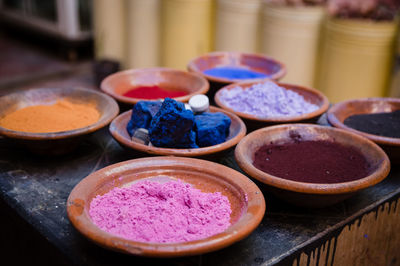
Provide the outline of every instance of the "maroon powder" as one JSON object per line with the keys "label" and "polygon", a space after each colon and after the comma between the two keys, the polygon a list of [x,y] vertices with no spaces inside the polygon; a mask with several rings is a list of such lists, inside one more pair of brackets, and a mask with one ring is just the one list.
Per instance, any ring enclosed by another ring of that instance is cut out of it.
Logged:
{"label": "maroon powder", "polygon": [[140,87],[136,87],[130,90],[123,94],[123,96],[130,97],[130,98],[149,99],[163,99],[168,97],[169,98],[174,98],[187,95],[189,93],[188,92],[180,90],[167,90],[162,88],[158,86],[142,86]]}
{"label": "maroon powder", "polygon": [[294,140],[296,141],[280,144],[274,144],[264,145],[255,152],[253,165],[257,168],[267,173],[278,177],[295,181],[310,183],[338,183],[351,181],[366,177],[369,173],[370,167],[366,159],[358,150],[330,141],[304,141]]}

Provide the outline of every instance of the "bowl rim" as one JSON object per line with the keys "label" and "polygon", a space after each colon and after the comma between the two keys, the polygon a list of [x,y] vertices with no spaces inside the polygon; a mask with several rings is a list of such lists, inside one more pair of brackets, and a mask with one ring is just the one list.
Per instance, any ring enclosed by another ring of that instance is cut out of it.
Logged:
{"label": "bowl rim", "polygon": [[18,139],[31,140],[54,140],[75,137],[88,134],[93,132],[107,125],[118,115],[119,111],[119,107],[116,101],[111,97],[103,93],[96,91],[92,89],[82,88],[33,88],[27,90],[11,93],[0,97],[0,102],[3,97],[8,97],[19,94],[23,95],[28,92],[35,91],[57,91],[61,92],[66,91],[79,91],[95,95],[103,99],[107,102],[107,108],[108,112],[106,116],[100,116],[99,120],[94,123],[90,125],[85,127],[72,130],[44,133],[35,133],[19,131],[10,130],[0,126],[0,135],[10,138]]}
{"label": "bowl rim", "polygon": [[[375,185],[385,179],[389,173],[390,169],[390,162],[388,157],[384,151],[375,143],[359,135],[345,130],[332,127],[309,124],[286,124],[267,127],[256,130],[249,134],[240,141],[235,150],[235,159],[239,166],[250,176],[267,185],[281,189],[306,194],[321,194],[328,195],[352,193],[359,190]],[[290,180],[282,178],[269,174],[258,169],[251,163],[247,161],[243,154],[242,150],[246,149],[246,142],[259,132],[264,131],[272,131],[278,128],[290,128],[292,129],[309,127],[318,128],[333,132],[336,132],[354,137],[359,144],[371,146],[380,153],[383,159],[381,164],[374,172],[367,176],[353,181],[329,184],[325,183],[309,183]]]}
{"label": "bowl rim", "polygon": [[[278,123],[297,122],[314,118],[320,116],[328,110],[330,104],[328,99],[321,91],[305,86],[300,85],[296,85],[289,83],[285,83],[277,82],[273,80],[262,80],[264,81],[247,82],[233,83],[228,85],[221,88],[215,93],[214,100],[218,106],[224,109],[234,113],[240,117],[251,121],[271,123]],[[235,87],[250,86],[264,82],[268,81],[272,82],[283,88],[288,89],[287,87],[294,87],[300,90],[306,91],[311,93],[320,98],[322,102],[318,109],[312,112],[296,116],[288,116],[265,118],[261,118],[256,116],[241,112],[236,111],[233,109],[227,106],[220,100],[220,96],[223,90],[230,89]]]}
{"label": "bowl rim", "polygon": [[[266,55],[259,53],[238,52],[216,51],[201,55],[190,60],[187,66],[188,71],[192,72],[197,73],[203,76],[208,80],[219,83],[224,83],[229,84],[233,83],[242,82],[261,81],[267,79],[278,80],[282,78],[286,75],[287,71],[286,65],[282,62],[276,59]],[[208,75],[203,72],[199,70],[195,62],[198,60],[207,56],[218,56],[221,55],[229,55],[233,57],[240,57],[241,55],[248,56],[253,56],[262,58],[275,64],[279,66],[279,71],[275,72],[271,76],[266,78],[248,79],[230,79]]]}
{"label": "bowl rim", "polygon": [[221,151],[226,150],[236,145],[246,134],[246,127],[244,122],[235,114],[214,106],[210,106],[210,111],[215,112],[221,112],[236,120],[239,124],[240,129],[237,135],[230,139],[222,143],[215,145],[206,147],[198,148],[177,149],[173,148],[166,148],[150,146],[128,140],[118,133],[116,124],[125,121],[129,121],[131,114],[132,110],[127,111],[121,114],[114,118],[110,125],[109,130],[114,139],[119,143],[131,149],[150,154],[159,155],[185,156],[188,157],[203,156],[213,154]]}
{"label": "bowl rim", "polygon": [[[260,224],[265,212],[265,200],[261,191],[255,183],[240,172],[223,165],[208,161],[199,159],[170,156],[159,156],[155,157],[147,157],[125,161],[110,165],[90,174],[83,179],[73,188],[68,197],[67,202],[67,215],[73,226],[84,236],[95,243],[101,246],[115,251],[142,256],[153,257],[175,257],[200,254],[217,250],[228,246],[248,236]],[[88,214],[85,200],[91,200],[95,189],[95,185],[98,180],[108,180],[101,183],[110,182],[116,179],[119,174],[123,175],[125,171],[151,167],[157,166],[159,168],[166,167],[170,170],[174,168],[187,167],[192,171],[205,172],[210,175],[219,176],[224,172],[224,180],[233,184],[237,187],[241,189],[246,196],[247,208],[243,210],[239,219],[227,229],[233,232],[224,232],[199,240],[177,243],[152,243],[140,242],[129,240],[107,233],[96,226],[91,220]],[[84,189],[85,186],[91,189]]]}
{"label": "bowl rim", "polygon": [[147,99],[127,97],[117,93],[113,90],[111,86],[107,85],[109,80],[117,78],[121,76],[131,75],[136,73],[145,72],[173,72],[178,73],[189,76],[192,78],[198,79],[202,82],[202,86],[196,91],[186,95],[178,97],[172,99],[182,102],[186,102],[193,96],[199,94],[206,94],[209,89],[209,82],[202,76],[197,73],[190,72],[182,70],[172,68],[162,67],[149,67],[147,68],[136,68],[119,71],[110,75],[103,79],[101,83],[100,88],[103,92],[113,97],[118,101],[122,103],[133,105],[140,101],[146,100],[148,101],[155,100],[159,99]]}
{"label": "bowl rim", "polygon": [[[355,103],[359,103],[366,102],[364,103],[383,102],[381,101],[388,102],[395,102],[400,104],[400,98],[382,97],[374,97],[372,98],[362,98],[343,101],[333,105],[327,112],[327,118],[329,123],[333,126],[337,128],[343,129],[358,134],[367,138],[378,144],[382,145],[395,146],[400,146],[400,138],[396,138],[381,136],[376,135],[357,130],[353,128],[347,126],[337,118],[337,112],[341,109],[346,108],[350,104]],[[372,114],[370,113],[364,113],[367,114]]]}

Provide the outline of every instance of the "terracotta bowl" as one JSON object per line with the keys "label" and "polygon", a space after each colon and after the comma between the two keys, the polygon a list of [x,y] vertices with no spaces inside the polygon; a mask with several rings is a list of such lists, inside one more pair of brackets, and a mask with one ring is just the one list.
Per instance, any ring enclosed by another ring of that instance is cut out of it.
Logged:
{"label": "terracotta bowl", "polygon": [[97,109],[101,114],[100,118],[97,122],[86,127],[73,130],[51,133],[33,133],[10,130],[0,126],[0,134],[8,138],[13,139],[24,145],[34,153],[51,155],[58,154],[64,154],[75,149],[81,139],[89,134],[98,130],[108,125],[114,117],[118,114],[119,110],[117,103],[110,97],[102,93],[93,90],[72,88],[39,88],[13,93],[0,98],[0,118],[13,111],[30,106],[46,104],[53,104],[58,100],[64,98],[72,102],[81,103],[94,103]]}
{"label": "terracotta bowl", "polygon": [[328,110],[329,106],[329,102],[327,97],[320,91],[303,86],[287,84],[285,83],[277,83],[278,85],[287,89],[295,92],[303,96],[306,101],[319,106],[319,108],[313,112],[301,115],[294,116],[290,116],[271,118],[262,118],[252,115],[236,111],[223,103],[220,98],[223,90],[229,90],[238,86],[243,87],[241,88],[245,89],[261,82],[236,83],[228,85],[220,89],[215,95],[215,101],[217,105],[224,109],[234,113],[243,119],[249,131],[272,125],[286,123],[292,123],[305,122],[312,123],[317,121],[320,116]]}
{"label": "terracotta bowl", "polygon": [[148,154],[159,155],[186,156],[184,157],[203,157],[208,159],[217,157],[222,153],[230,148],[234,147],[246,134],[246,126],[240,118],[232,113],[226,111],[216,107],[210,106],[210,112],[222,112],[231,118],[230,133],[226,141],[220,144],[212,146],[200,148],[186,149],[163,148],[145,145],[132,141],[127,131],[126,127],[131,117],[131,111],[124,112],[114,119],[110,125],[110,131],[115,140],[125,147],[131,149]]}
{"label": "terracotta bowl", "polygon": [[392,112],[400,109],[400,99],[396,98],[366,98],[360,99],[346,101],[335,104],[327,113],[328,122],[335,127],[347,130],[363,136],[373,141],[382,147],[388,155],[392,163],[400,164],[400,138],[395,138],[379,136],[359,131],[344,125],[344,120],[350,116],[360,114],[367,114],[385,112]]}
{"label": "terracotta bowl", "polygon": [[233,52],[212,52],[193,59],[189,62],[187,68],[189,71],[197,73],[205,77],[210,83],[210,90],[208,95],[212,100],[217,90],[226,85],[237,82],[258,81],[265,79],[232,79],[220,78],[204,74],[204,71],[212,68],[224,66],[233,66],[244,67],[250,70],[263,73],[269,76],[268,78],[274,80],[280,80],[286,73],[286,68],[283,63],[264,55],[247,53]]}
{"label": "terracotta bowl", "polygon": [[[270,191],[280,198],[295,205],[307,207],[323,207],[337,203],[351,196],[355,193],[361,190],[374,185],[386,178],[390,169],[390,163],[386,154],[379,146],[365,138],[353,133],[347,131],[329,127],[318,126],[309,124],[288,124],[286,125],[279,125],[260,129],[249,134],[237,145],[235,152],[235,157],[238,164],[245,172],[262,183],[266,184],[266,189]],[[330,140],[348,146],[353,147],[361,152],[371,166],[369,175],[363,178],[353,181],[332,184],[299,182],[277,177],[262,171],[253,166],[254,156],[255,153],[261,146],[272,143],[281,143],[292,142],[290,135],[294,133],[299,134],[303,140]]]}
{"label": "terracotta bowl", "polygon": [[[192,158],[168,157],[153,157],[132,160],[119,163],[104,168],[89,175],[76,185],[70,194],[67,203],[67,214],[74,227],[86,237],[101,246],[117,251],[141,256],[164,257],[173,257],[200,254],[220,249],[230,245],[248,236],[258,225],[262,220],[265,210],[265,202],[262,194],[256,185],[245,176],[238,172],[225,166],[211,162]],[[232,208],[231,225],[225,232],[200,240],[187,242],[165,244],[137,242],[114,236],[98,228],[92,221],[89,214],[91,200],[98,195],[103,195],[115,187],[127,186],[137,180],[146,178],[160,183],[162,179],[179,179],[205,192],[219,192],[228,197]]]}
{"label": "terracotta bowl", "polygon": [[185,96],[173,98],[178,101],[187,102],[193,95],[200,94],[205,94],[209,89],[209,84],[205,78],[197,74],[184,71],[166,68],[145,68],[143,69],[132,69],[118,72],[111,75],[104,79],[101,84],[101,90],[115,98],[118,102],[132,106],[142,99],[123,96],[123,94],[135,87],[142,86],[152,86],[156,85],[161,87],[166,90],[181,90],[189,92]]}
{"label": "terracotta bowl", "polygon": [[[236,82],[241,82],[247,80],[241,79],[230,79],[217,77],[204,74],[204,71],[212,68],[224,66],[231,66],[244,67],[250,70],[262,73],[267,75],[269,79],[278,80],[286,74],[286,68],[284,64],[274,59],[264,55],[247,53],[233,52],[212,52],[195,58],[189,62],[187,67],[189,71],[195,72],[207,78],[208,80],[220,83],[228,84]],[[260,79],[248,79],[247,81],[261,80],[266,78]]]}

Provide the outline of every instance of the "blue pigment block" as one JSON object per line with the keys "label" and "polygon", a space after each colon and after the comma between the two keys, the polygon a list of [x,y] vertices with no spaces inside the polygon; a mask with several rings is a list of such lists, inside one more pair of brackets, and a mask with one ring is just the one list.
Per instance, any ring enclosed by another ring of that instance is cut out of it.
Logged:
{"label": "blue pigment block", "polygon": [[130,136],[133,136],[135,130],[139,128],[143,128],[148,129],[153,118],[160,108],[162,104],[162,102],[158,101],[138,101],[140,102],[136,103],[132,109],[132,113],[130,121],[129,121],[127,126],[127,130]]}
{"label": "blue pigment block", "polygon": [[151,122],[149,130],[150,140],[153,145],[157,147],[180,148],[198,148],[196,141],[196,134],[194,130],[194,116],[193,112],[189,110],[185,110],[184,104],[166,97],[161,107]]}
{"label": "blue pigment block", "polygon": [[224,142],[229,134],[229,130],[231,122],[231,119],[226,115],[222,113],[216,112],[218,113],[210,113],[206,112],[195,116],[195,127],[197,135],[197,144],[201,147],[205,147],[219,144]]}

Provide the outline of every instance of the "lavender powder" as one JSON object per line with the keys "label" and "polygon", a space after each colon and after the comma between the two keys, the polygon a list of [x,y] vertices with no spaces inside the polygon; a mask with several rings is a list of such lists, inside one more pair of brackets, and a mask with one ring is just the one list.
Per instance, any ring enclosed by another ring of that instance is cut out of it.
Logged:
{"label": "lavender powder", "polygon": [[236,111],[256,116],[262,118],[289,116],[296,116],[312,112],[320,108],[316,105],[308,102],[302,96],[295,92],[281,87],[270,81],[256,84],[246,89],[239,86],[233,88],[229,90],[226,89],[221,91],[220,99],[223,104]]}

